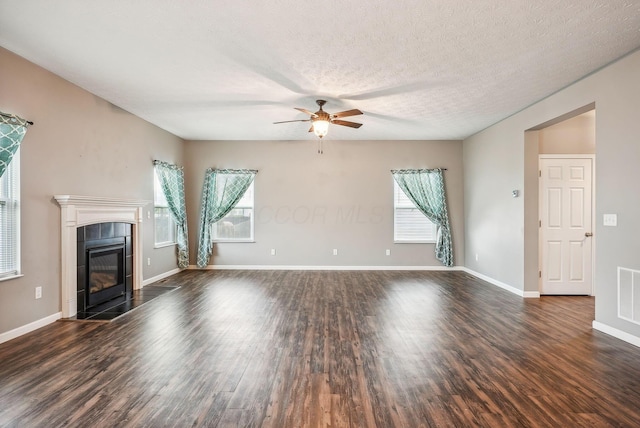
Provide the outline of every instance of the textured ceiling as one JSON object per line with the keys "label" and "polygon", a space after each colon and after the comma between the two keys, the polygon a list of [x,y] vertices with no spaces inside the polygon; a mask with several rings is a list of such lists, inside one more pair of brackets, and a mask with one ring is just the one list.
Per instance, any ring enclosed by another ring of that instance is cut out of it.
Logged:
{"label": "textured ceiling", "polygon": [[185,139],[284,140],[311,139],[307,123],[271,124],[275,121],[306,119],[294,106],[316,111],[315,99],[326,99],[329,113],[358,107],[366,114],[347,119],[364,123],[360,130],[332,125],[326,139],[462,139],[518,111],[633,50],[640,47],[640,0],[426,0],[371,0],[366,2],[279,0],[246,2],[235,0],[125,0],[0,0],[0,45],[103,98]]}

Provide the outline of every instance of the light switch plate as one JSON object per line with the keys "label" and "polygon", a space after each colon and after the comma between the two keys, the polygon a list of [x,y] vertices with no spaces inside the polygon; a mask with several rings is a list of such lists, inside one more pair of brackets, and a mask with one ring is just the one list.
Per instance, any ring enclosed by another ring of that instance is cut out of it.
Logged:
{"label": "light switch plate", "polygon": [[603,225],[606,226],[617,226],[617,214],[604,214],[603,217]]}

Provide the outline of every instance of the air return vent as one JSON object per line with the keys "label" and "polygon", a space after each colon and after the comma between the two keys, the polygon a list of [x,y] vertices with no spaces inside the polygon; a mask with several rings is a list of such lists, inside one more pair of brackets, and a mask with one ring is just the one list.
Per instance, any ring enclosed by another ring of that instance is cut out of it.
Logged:
{"label": "air return vent", "polygon": [[640,325],[640,271],[621,267],[618,267],[618,317],[635,323]]}

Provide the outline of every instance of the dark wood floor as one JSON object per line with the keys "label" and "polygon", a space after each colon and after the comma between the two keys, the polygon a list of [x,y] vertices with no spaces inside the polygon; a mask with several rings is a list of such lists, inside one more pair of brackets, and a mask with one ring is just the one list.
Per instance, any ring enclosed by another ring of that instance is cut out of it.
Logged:
{"label": "dark wood floor", "polygon": [[469,426],[508,427],[640,426],[640,349],[591,329],[595,303],[590,297],[549,297],[525,300],[460,272],[391,272],[187,271],[163,281],[167,285],[181,285],[181,289],[165,294],[111,323],[57,322],[0,346],[0,426],[30,427],[193,426],[220,427],[460,427]]}

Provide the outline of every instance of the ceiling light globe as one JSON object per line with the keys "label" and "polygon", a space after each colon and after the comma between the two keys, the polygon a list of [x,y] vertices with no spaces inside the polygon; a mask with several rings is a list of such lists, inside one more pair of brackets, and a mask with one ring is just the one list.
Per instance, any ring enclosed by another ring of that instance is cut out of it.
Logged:
{"label": "ceiling light globe", "polygon": [[313,122],[313,128],[314,132],[317,137],[322,138],[327,134],[329,125],[329,122],[325,120],[317,120]]}

